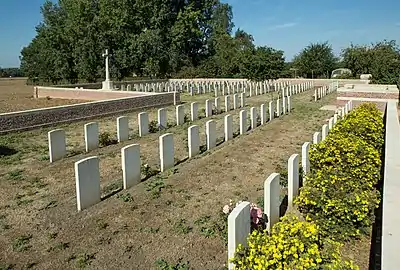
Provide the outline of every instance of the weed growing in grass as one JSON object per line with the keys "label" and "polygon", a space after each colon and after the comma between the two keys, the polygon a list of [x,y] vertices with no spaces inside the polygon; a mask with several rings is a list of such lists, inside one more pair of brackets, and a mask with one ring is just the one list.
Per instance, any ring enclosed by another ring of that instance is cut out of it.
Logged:
{"label": "weed growing in grass", "polygon": [[144,177],[145,179],[155,175],[158,173],[158,170],[153,168],[147,164],[143,164],[141,167],[141,174],[145,176]]}
{"label": "weed growing in grass", "polygon": [[23,235],[14,240],[13,245],[13,250],[19,252],[21,252],[29,250],[32,246],[30,245],[30,241],[32,237],[33,236],[29,234],[27,235]]}
{"label": "weed growing in grass", "polygon": [[162,189],[167,188],[171,187],[170,186],[165,184],[164,180],[167,177],[157,176],[156,177],[154,180],[150,181],[146,184],[146,191],[149,191],[153,199],[154,198],[159,198],[161,194]]}
{"label": "weed growing in grass", "polygon": [[95,258],[95,254],[91,254],[83,253],[84,254],[80,254],[74,258],[76,258],[76,264],[78,268],[85,268],[85,267],[90,265]]}
{"label": "weed growing in grass", "polygon": [[96,225],[97,229],[101,230],[105,229],[109,226],[108,223],[105,222],[99,219],[98,221],[97,219]]}
{"label": "weed growing in grass", "polygon": [[100,146],[104,147],[107,146],[115,144],[118,142],[115,138],[113,138],[111,134],[107,132],[101,132],[99,135],[99,142]]}
{"label": "weed growing in grass", "polygon": [[193,228],[191,226],[187,225],[187,221],[185,219],[181,219],[176,222],[175,221],[174,228],[175,232],[177,232],[179,234],[187,234],[191,232],[192,232]]}
{"label": "weed growing in grass", "polygon": [[182,259],[179,259],[178,263],[174,264],[171,264],[166,261],[167,260],[161,259],[157,259],[155,263],[159,270],[189,270],[189,266],[188,262],[182,262]]}
{"label": "weed growing in grass", "polygon": [[206,112],[205,108],[203,108],[199,111],[198,118],[201,119],[206,117]]}
{"label": "weed growing in grass", "polygon": [[9,171],[7,174],[7,178],[10,180],[15,181],[21,181],[25,179],[25,176],[23,174],[24,170],[20,169],[16,169],[16,170]]}
{"label": "weed growing in grass", "polygon": [[124,194],[120,194],[116,197],[122,200],[124,202],[133,202],[133,198],[130,193],[126,193]]}
{"label": "weed growing in grass", "polygon": [[11,226],[7,224],[6,217],[6,215],[0,215],[0,232],[4,231],[11,228]]}
{"label": "weed growing in grass", "polygon": [[153,120],[149,122],[149,132],[152,133],[157,133],[159,131],[158,122],[159,121]]}

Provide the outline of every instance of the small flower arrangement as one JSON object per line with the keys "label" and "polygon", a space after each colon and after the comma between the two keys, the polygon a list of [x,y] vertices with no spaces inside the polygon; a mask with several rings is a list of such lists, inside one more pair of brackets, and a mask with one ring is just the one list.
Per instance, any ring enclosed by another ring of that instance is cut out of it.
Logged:
{"label": "small flower arrangement", "polygon": [[[250,217],[251,231],[257,230],[262,231],[266,229],[266,224],[268,223],[268,219],[267,215],[263,212],[261,208],[254,203],[250,203]],[[228,204],[223,207],[222,211],[225,215],[229,215],[233,210],[235,207],[239,205],[243,201],[239,201],[235,203],[231,199]]]}

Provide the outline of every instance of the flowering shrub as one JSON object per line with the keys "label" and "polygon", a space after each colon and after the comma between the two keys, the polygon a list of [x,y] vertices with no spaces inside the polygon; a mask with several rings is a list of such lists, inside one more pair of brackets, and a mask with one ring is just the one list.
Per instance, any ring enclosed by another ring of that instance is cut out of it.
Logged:
{"label": "flowering shrub", "polygon": [[369,103],[364,103],[345,117],[345,121],[341,121],[337,123],[331,131],[331,132],[335,133],[348,134],[352,134],[364,140],[380,152],[382,150],[384,141],[384,127],[382,119],[382,114],[377,108],[375,104]]}
{"label": "flowering shrub", "polygon": [[371,226],[374,220],[374,209],[379,205],[380,195],[374,186],[379,182],[381,175],[381,154],[383,143],[383,123],[381,115],[375,105],[365,104],[354,110],[335,126],[325,141],[313,146],[309,153],[311,167],[311,171],[306,177],[306,181],[295,201],[300,211],[305,214],[306,220],[313,220],[320,226],[322,236],[334,236],[337,239],[344,239],[362,234],[364,228]]}
{"label": "flowering shrub", "polygon": [[301,190],[300,195],[294,200],[299,209],[305,216],[308,221],[313,220],[318,224],[321,229],[321,235],[328,236],[334,235],[336,239],[343,239],[348,237],[360,235],[362,229],[371,226],[374,220],[374,209],[379,205],[379,192],[375,189],[371,188],[367,189],[362,187],[362,182],[358,177],[357,179],[339,171],[334,174],[328,171],[320,170],[306,177],[306,184]]}
{"label": "flowering shrub", "polygon": [[309,152],[310,165],[312,172],[324,170],[325,173],[334,174],[338,172],[342,172],[353,178],[352,185],[359,185],[371,187],[376,184],[380,177],[381,158],[379,152],[374,147],[370,145],[364,140],[352,134],[346,134],[337,132],[327,137],[323,142],[312,146]]}
{"label": "flowering shrub", "polygon": [[286,215],[278,223],[273,226],[271,236],[265,232],[255,231],[249,236],[247,249],[239,244],[233,262],[238,270],[257,269],[356,269],[360,269],[350,261],[340,261],[340,244],[331,240],[324,240],[320,234],[319,227],[313,223],[301,221],[294,215]]}

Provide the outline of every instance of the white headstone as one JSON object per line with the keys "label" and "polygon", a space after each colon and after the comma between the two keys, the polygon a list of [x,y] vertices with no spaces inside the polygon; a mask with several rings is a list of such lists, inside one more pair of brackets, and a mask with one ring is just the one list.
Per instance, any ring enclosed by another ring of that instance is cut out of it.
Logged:
{"label": "white headstone", "polygon": [[225,141],[231,140],[233,137],[233,119],[232,115],[229,114],[224,117],[224,125]]}
{"label": "white headstone", "polygon": [[277,117],[280,117],[281,115],[281,109],[280,104],[281,106],[280,99],[277,99],[276,106],[277,107],[276,110]]}
{"label": "white headstone", "polygon": [[196,102],[192,102],[191,105],[191,121],[196,121],[198,118],[198,103]]}
{"label": "white headstone", "polygon": [[52,163],[56,161],[61,159],[66,156],[66,140],[65,131],[62,129],[57,129],[48,132],[48,141],[49,153],[50,163]]}
{"label": "white headstone", "polygon": [[161,172],[163,172],[174,166],[174,143],[173,134],[171,133],[167,133],[159,137],[159,144],[160,164]]}
{"label": "white headstone", "polygon": [[294,154],[289,158],[288,163],[288,206],[292,208],[294,199],[298,194],[299,190],[299,156],[298,154]]}
{"label": "white headstone", "polygon": [[268,218],[267,229],[268,232],[271,232],[271,227],[279,221],[280,207],[280,175],[277,173],[273,173],[264,181],[264,211]]}
{"label": "white headstone", "polygon": [[78,211],[85,209],[101,201],[100,179],[99,160],[97,156],[92,156],[94,157],[89,157],[76,162],[74,166],[75,170],[76,192],[77,203],[77,207]]}
{"label": "white headstone", "polygon": [[[228,259],[229,261],[234,258],[235,253],[237,248],[239,244],[244,245],[242,246],[247,247],[247,239],[249,236],[251,227],[250,226],[250,202],[242,202],[237,206],[235,207],[228,217]],[[233,263],[229,262],[228,270],[231,270],[235,268]]]}
{"label": "white headstone", "polygon": [[328,125],[326,124],[325,123],[322,127],[322,141],[324,141],[328,135],[329,131]]}
{"label": "white headstone", "polygon": [[140,183],[141,181],[141,169],[140,148],[140,144],[133,144],[123,147],[121,150],[121,160],[123,176],[123,184],[125,190],[131,187]]}
{"label": "white headstone", "polygon": [[225,112],[231,111],[230,110],[231,106],[230,105],[230,96],[228,95],[226,96],[225,97]]}
{"label": "white headstone", "polygon": [[310,147],[311,143],[309,142],[305,142],[302,146],[302,152],[301,156],[302,162],[302,167],[304,175],[308,174],[310,170],[309,152]]}
{"label": "white headstone", "polygon": [[264,125],[267,121],[267,117],[266,104],[261,104],[260,109],[260,115],[261,121],[261,125]]}
{"label": "white headstone", "polygon": [[206,117],[211,117],[212,115],[212,101],[208,99],[206,100],[205,109]]}
{"label": "white headstone", "polygon": [[142,112],[138,114],[138,122],[139,132],[139,136],[142,137],[148,134],[149,132],[149,120],[148,113],[146,112]]}
{"label": "white headstone", "polygon": [[200,150],[200,143],[199,126],[195,125],[188,127],[188,144],[189,154],[189,158],[192,158],[198,154],[199,154]]}
{"label": "white headstone", "polygon": [[117,118],[117,136],[118,142],[120,142],[127,141],[129,138],[129,124],[128,117],[125,116],[121,116]]}
{"label": "white headstone", "polygon": [[214,101],[216,113],[218,114],[221,113],[221,99],[218,97],[216,97]]}
{"label": "white headstone", "polygon": [[245,100],[246,94],[245,92],[244,92],[240,94],[240,103],[241,101],[240,106],[242,108],[244,108],[246,104]]}
{"label": "white headstone", "polygon": [[234,110],[238,109],[239,105],[239,99],[238,94],[234,94],[233,97],[233,108]]}
{"label": "white headstone", "polygon": [[334,119],[332,116],[329,120],[328,125],[329,130],[333,128],[334,123]]}
{"label": "white headstone", "polygon": [[272,121],[274,118],[275,112],[274,103],[275,102],[271,101],[269,103],[269,121]]}
{"label": "white headstone", "polygon": [[335,113],[333,118],[334,120],[333,119],[333,124],[336,124],[338,120],[338,115],[339,114]]}
{"label": "white headstone", "polygon": [[251,107],[250,110],[250,114],[251,128],[252,130],[256,128],[257,126],[257,112],[255,107]]}
{"label": "white headstone", "polygon": [[240,134],[242,135],[246,133],[247,131],[247,114],[246,110],[241,110],[239,114],[240,118]]}
{"label": "white headstone", "polygon": [[185,119],[184,105],[180,105],[176,106],[176,122],[177,126],[182,125],[183,125],[185,120],[184,117]]}
{"label": "white headstone", "polygon": [[98,123],[96,122],[92,122],[84,125],[85,142],[85,146],[86,152],[96,149],[99,147],[99,130]]}
{"label": "white headstone", "polygon": [[161,108],[159,109],[158,110],[158,124],[160,127],[161,128],[166,128],[167,126],[167,110],[165,108]]}
{"label": "white headstone", "polygon": [[216,141],[217,137],[216,132],[216,124],[215,120],[210,120],[206,122],[206,129],[207,145],[207,149],[209,150],[215,147],[216,147]]}
{"label": "white headstone", "polygon": [[313,144],[318,144],[321,140],[321,133],[319,132],[315,132],[313,135]]}

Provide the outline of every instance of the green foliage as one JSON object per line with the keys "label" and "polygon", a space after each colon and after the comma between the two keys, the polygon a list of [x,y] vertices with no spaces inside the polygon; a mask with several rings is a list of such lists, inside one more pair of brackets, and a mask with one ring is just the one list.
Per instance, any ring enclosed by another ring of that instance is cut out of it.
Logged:
{"label": "green foliage", "polygon": [[385,40],[369,46],[358,46],[352,45],[349,47],[342,50],[343,63],[345,67],[350,69],[357,78],[362,74],[372,74],[372,83],[387,84],[398,84],[400,76],[400,55],[399,48],[395,41],[387,41]]}
{"label": "green foliage", "polygon": [[3,77],[23,77],[24,75],[20,69],[21,68],[1,68],[0,66],[0,78]]}
{"label": "green foliage", "polygon": [[345,239],[359,235],[372,225],[374,220],[374,210],[378,206],[380,199],[379,191],[375,188],[381,177],[380,173],[382,164],[381,155],[383,144],[383,121],[380,113],[374,104],[364,104],[350,113],[334,127],[324,141],[312,147],[310,154],[311,171],[306,177],[305,186],[301,188],[299,197],[295,201],[300,211],[306,216],[306,220],[315,220],[321,229],[321,234],[339,239]]}
{"label": "green foliage", "polygon": [[262,81],[272,79],[278,79],[281,73],[284,68],[284,62],[283,51],[279,51],[272,48],[266,47],[259,47],[254,50],[247,53],[250,54],[244,60],[242,74],[247,78],[254,81]]}
{"label": "green foliage", "polygon": [[360,269],[350,261],[344,261],[340,260],[340,244],[331,240],[323,238],[317,225],[312,223],[301,221],[295,216],[291,215],[286,215],[278,223],[273,226],[271,234],[255,230],[250,236],[248,240],[248,248],[239,245],[233,261],[237,270],[256,269]]}
{"label": "green foliage", "polygon": [[293,65],[294,68],[298,69],[297,74],[302,75],[308,78],[314,77],[315,78],[322,77],[324,78],[329,77],[330,72],[335,69],[337,60],[334,55],[332,49],[331,45],[329,45],[327,41],[323,43],[317,43],[311,44],[305,48],[294,58]]}
{"label": "green foliage", "polygon": [[[245,77],[254,70],[262,74],[261,78],[273,78],[279,75],[283,59],[281,53],[270,48],[255,48],[253,37],[239,28],[232,37],[233,17],[231,6],[218,0],[196,1],[178,1],[172,2],[156,0],[145,1],[139,0],[95,1],[87,0],[64,0],[57,3],[46,1],[41,8],[43,21],[37,28],[37,35],[21,52],[21,68],[30,81],[37,84],[46,83],[56,84],[64,82],[75,83],[79,81],[94,82],[99,78],[104,77],[104,60],[102,56],[104,49],[108,48],[112,55],[110,60],[111,76],[117,79],[135,76],[157,78],[174,76],[190,78],[195,77]],[[254,66],[243,68],[243,62],[252,63],[255,59]],[[242,72],[249,69],[246,74]],[[262,70],[257,70],[258,65]]]}
{"label": "green foliage", "polygon": [[107,146],[118,143],[116,142],[118,141],[114,138],[113,138],[111,134],[107,132],[101,132],[99,135],[99,142],[100,146],[104,147]]}

